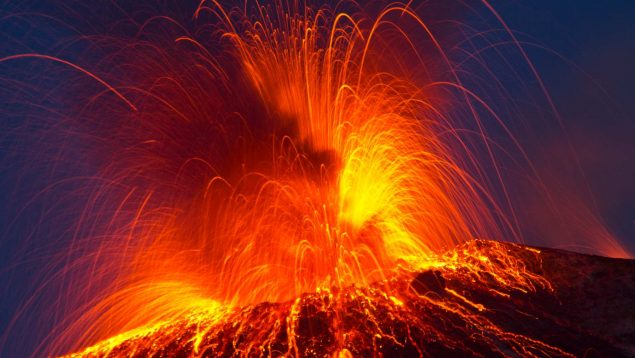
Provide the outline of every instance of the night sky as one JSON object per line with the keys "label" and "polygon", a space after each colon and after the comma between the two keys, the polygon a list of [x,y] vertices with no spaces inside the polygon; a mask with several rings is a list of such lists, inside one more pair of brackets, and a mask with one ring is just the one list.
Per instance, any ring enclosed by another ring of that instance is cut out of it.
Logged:
{"label": "night sky", "polygon": [[[627,1],[540,1],[501,1],[494,4],[510,27],[552,51],[546,51],[536,47],[526,47],[564,120],[569,135],[578,155],[599,213],[610,228],[632,252],[635,248],[635,154],[635,69],[632,65],[635,61],[635,4]],[[546,151],[544,161],[548,162],[553,153]]]}
{"label": "night sky", "polygon": [[[635,249],[635,65],[635,1],[549,0],[492,1],[493,6],[513,31],[534,64],[562,120],[564,132],[548,108],[539,84],[523,68],[520,75],[526,82],[507,85],[514,102],[513,112],[522,118],[522,124],[532,122],[525,138],[519,124],[516,133],[536,168],[555,191],[563,194],[557,201],[569,204],[572,199],[565,192],[571,191],[632,254]],[[92,177],[97,169],[93,163],[73,161],[74,153],[82,153],[86,148],[72,136],[76,129],[64,125],[43,125],[40,119],[64,117],[64,102],[49,93],[71,94],[76,73],[63,69],[51,74],[44,62],[19,60],[0,63],[0,245],[0,355],[22,352],[24,345],[12,343],[16,333],[6,330],[19,309],[47,279],[39,275],[40,271],[55,272],[56,249],[64,246],[73,226],[86,203],[80,180],[66,182],[65,178]],[[0,0],[0,57],[29,52],[56,55],[72,61],[76,59],[99,61],[100,54],[83,41],[72,41],[83,33],[106,33],[127,6],[114,1],[97,1],[89,7],[72,1],[16,1]],[[541,204],[520,180],[511,187],[518,201],[526,203],[521,210],[526,243],[558,247],[589,252],[588,248],[554,244],[559,235],[580,235],[579,231],[570,228],[587,218],[572,219],[567,213],[560,218],[544,214]],[[180,22],[187,23],[198,0],[177,5],[165,5]],[[152,12],[152,2],[143,0],[134,5],[135,14],[141,18]],[[467,23],[484,21],[473,12],[466,11],[461,19]],[[51,322],[38,322],[36,337],[46,332]],[[503,98],[497,108],[506,108]],[[56,147],[42,143],[64,143]],[[482,14],[491,23],[491,15]],[[570,154],[573,147],[578,159]]]}

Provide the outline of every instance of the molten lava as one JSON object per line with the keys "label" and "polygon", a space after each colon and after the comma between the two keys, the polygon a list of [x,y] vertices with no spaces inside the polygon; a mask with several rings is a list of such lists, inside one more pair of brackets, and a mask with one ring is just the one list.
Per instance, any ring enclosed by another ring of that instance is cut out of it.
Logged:
{"label": "molten lava", "polygon": [[[153,326],[124,333],[68,357],[145,356],[165,357],[196,356],[210,357],[250,356],[464,356],[571,357],[596,354],[613,357],[626,356],[633,352],[634,329],[628,327],[635,317],[633,312],[616,311],[614,305],[632,306],[635,302],[635,261],[602,258],[547,249],[541,250],[525,246],[484,241],[470,241],[439,257],[439,265],[417,274],[404,274],[364,287],[351,286],[338,290],[321,290],[303,295],[289,302],[258,304],[230,310],[217,305],[194,311]],[[590,276],[607,277],[603,282],[582,283]],[[588,306],[594,309],[580,311]]]}

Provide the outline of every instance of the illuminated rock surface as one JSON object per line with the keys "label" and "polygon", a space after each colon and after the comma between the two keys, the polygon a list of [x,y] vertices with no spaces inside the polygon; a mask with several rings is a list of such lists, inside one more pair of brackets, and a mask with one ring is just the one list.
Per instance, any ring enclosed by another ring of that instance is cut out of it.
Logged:
{"label": "illuminated rock surface", "polygon": [[389,280],[366,288],[350,287],[340,290],[327,290],[304,295],[293,302],[264,303],[231,311],[218,320],[212,313],[199,312],[152,327],[126,333],[88,348],[76,356],[161,356],[165,357],[259,355],[328,356],[420,356],[594,356],[615,357],[635,355],[635,260],[612,259],[549,249],[535,249],[516,245],[474,240],[447,254],[444,262],[417,273],[405,272]]}

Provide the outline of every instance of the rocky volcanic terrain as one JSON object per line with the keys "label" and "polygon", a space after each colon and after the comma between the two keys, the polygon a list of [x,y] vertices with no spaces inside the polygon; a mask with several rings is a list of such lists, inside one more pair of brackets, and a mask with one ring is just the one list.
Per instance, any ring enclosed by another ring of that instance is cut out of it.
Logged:
{"label": "rocky volcanic terrain", "polygon": [[306,294],[291,302],[265,303],[233,310],[218,320],[201,311],[146,329],[128,333],[100,343],[75,355],[82,356],[186,357],[191,356],[341,356],[430,357],[563,356],[612,357],[635,356],[635,260],[614,259],[550,249],[539,249],[517,245],[478,240],[467,243],[448,253],[440,263],[414,272],[402,272],[387,280],[368,287],[351,287]]}

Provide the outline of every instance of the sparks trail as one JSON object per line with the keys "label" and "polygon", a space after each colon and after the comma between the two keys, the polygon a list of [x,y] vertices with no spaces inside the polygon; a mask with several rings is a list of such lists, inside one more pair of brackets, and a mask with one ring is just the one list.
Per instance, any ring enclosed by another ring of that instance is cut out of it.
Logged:
{"label": "sparks trail", "polygon": [[77,65],[63,59],[47,55],[31,53],[25,54],[20,54],[8,56],[0,58],[0,63],[9,61],[13,60],[26,59],[39,59],[51,61],[60,63],[68,66],[83,73],[92,78],[101,84],[127,104],[132,110],[136,111],[137,109],[124,95],[115,88],[96,75],[85,69]]}
{"label": "sparks trail", "polygon": [[[101,164],[98,177],[107,179],[97,187],[79,223],[67,259],[58,301],[64,302],[64,318],[41,349],[55,354],[104,355],[136,351],[143,355],[202,354],[351,354],[389,354],[384,347],[408,347],[410,353],[435,354],[425,343],[434,339],[465,353],[484,353],[482,345],[495,346],[495,353],[566,355],[568,350],[508,329],[490,316],[489,304],[521,295],[553,295],[553,288],[537,269],[528,270],[520,258],[508,255],[506,247],[491,244],[484,254],[474,239],[521,241],[518,226],[491,139],[486,134],[481,111],[490,115],[526,159],[518,141],[485,99],[466,87],[438,35],[406,4],[393,3],[378,11],[344,11],[336,7],[279,3],[228,8],[215,1],[202,1],[193,15],[201,31],[190,33],[176,21],[159,15],[143,23],[133,38],[101,40],[116,48],[95,71],[54,57],[34,54],[5,57],[0,62],[25,58],[46,59],[68,65],[99,82],[128,106],[124,112],[105,98],[94,98],[78,111],[92,144],[88,156]],[[116,189],[125,193],[105,222],[104,235],[79,239],[84,216],[101,215],[96,203]],[[420,317],[441,321],[446,314],[458,335],[437,331]],[[463,324],[479,328],[475,344],[461,341],[477,333],[458,328]],[[126,86],[109,86],[115,77],[125,78]],[[322,336],[310,338],[316,319]],[[486,167],[475,147],[485,148]],[[473,129],[463,128],[461,121],[473,122]],[[354,321],[373,334],[367,337]],[[70,259],[78,252],[88,252],[79,259]],[[529,251],[535,261],[539,253]]]}

